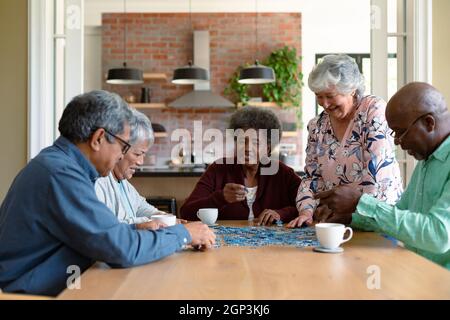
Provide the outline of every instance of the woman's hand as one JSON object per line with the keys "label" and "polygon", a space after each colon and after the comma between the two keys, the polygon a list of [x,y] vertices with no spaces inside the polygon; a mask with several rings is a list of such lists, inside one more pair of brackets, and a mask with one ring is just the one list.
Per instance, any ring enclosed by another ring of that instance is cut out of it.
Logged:
{"label": "woman's hand", "polygon": [[178,224],[186,224],[189,222],[187,220],[181,219],[177,219],[176,222]]}
{"label": "woman's hand", "polygon": [[275,211],[270,209],[265,209],[259,216],[256,220],[255,218],[255,224],[258,225],[271,225],[272,223],[281,219],[280,215]]}
{"label": "woman's hand", "polygon": [[157,230],[164,227],[167,227],[167,225],[161,222],[155,221],[147,221],[149,222],[140,223],[136,224],[136,229],[143,230]]}
{"label": "woman's hand", "polygon": [[224,188],[223,190],[223,194],[225,199],[228,203],[232,203],[239,202],[244,200],[246,195],[245,188],[243,185],[232,183],[227,183]]}
{"label": "woman's hand", "polygon": [[308,209],[309,210],[304,210],[300,212],[298,217],[289,222],[286,226],[288,228],[295,228],[300,227],[304,224],[306,224],[306,226],[312,226],[313,224],[313,211]]}

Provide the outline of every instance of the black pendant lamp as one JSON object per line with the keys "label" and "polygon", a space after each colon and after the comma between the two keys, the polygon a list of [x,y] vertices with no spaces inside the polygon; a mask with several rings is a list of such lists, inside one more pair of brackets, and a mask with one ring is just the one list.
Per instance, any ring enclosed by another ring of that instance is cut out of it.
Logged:
{"label": "black pendant lamp", "polygon": [[[275,73],[273,69],[269,67],[259,64],[259,61],[255,59],[254,65],[241,69],[239,78],[238,82],[242,84],[263,84],[275,82]],[[256,12],[255,21],[255,53],[258,48],[258,42],[257,31],[258,27],[257,25],[258,15],[257,4],[257,0],[255,2],[255,14]]]}
{"label": "black pendant lamp", "polygon": [[208,80],[208,74],[207,70],[196,66],[191,63],[193,62],[189,60],[188,65],[175,69],[174,71],[172,83],[177,84],[185,85],[189,85],[198,83],[207,82]]}
{"label": "black pendant lamp", "polygon": [[254,65],[241,69],[239,78],[238,82],[244,84],[260,84],[271,83],[275,81],[275,74],[273,69],[269,67],[259,64],[258,60],[256,60]]}
{"label": "black pendant lamp", "polygon": [[[193,65],[192,61],[188,61],[188,65],[175,69],[174,71],[172,83],[182,85],[191,85],[205,82],[209,81],[208,71],[206,69]],[[192,23],[192,19],[191,0],[189,0],[189,7],[191,31],[193,31]]]}
{"label": "black pendant lamp", "polygon": [[127,27],[126,4],[126,0],[124,0],[124,11],[125,15],[124,28],[124,60],[122,68],[114,68],[109,70],[106,82],[110,84],[126,85],[139,84],[143,84],[143,74],[142,70],[134,68],[128,68],[126,61],[126,42]]}
{"label": "black pendant lamp", "polygon": [[141,84],[143,83],[143,74],[142,70],[133,68],[126,68],[126,62],[123,63],[123,68],[116,68],[108,70],[108,76],[106,82],[110,84],[120,84],[124,85]]}

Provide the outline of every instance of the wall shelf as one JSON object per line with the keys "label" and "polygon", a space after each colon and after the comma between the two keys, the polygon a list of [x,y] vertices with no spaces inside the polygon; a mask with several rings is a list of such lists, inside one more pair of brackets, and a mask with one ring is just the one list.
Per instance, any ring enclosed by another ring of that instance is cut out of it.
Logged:
{"label": "wall shelf", "polygon": [[164,73],[143,73],[143,78],[145,81],[158,80],[162,80],[167,81],[167,75]]}
{"label": "wall shelf", "polygon": [[129,105],[137,109],[163,109],[167,108],[166,104],[162,103],[130,103]]}
{"label": "wall shelf", "polygon": [[300,132],[294,131],[283,131],[282,133],[282,137],[297,137],[299,133]]}
{"label": "wall shelf", "polygon": [[163,138],[168,137],[168,133],[166,132],[154,132],[154,137],[157,138]]}
{"label": "wall shelf", "polygon": [[[275,102],[265,102],[249,101],[248,104],[249,106],[260,107],[277,108],[281,108],[281,106]],[[288,107],[292,107],[292,105],[287,103],[283,103],[282,106],[284,108]],[[238,103],[237,106],[239,107],[243,107],[242,103]]]}
{"label": "wall shelf", "polygon": [[[157,81],[159,80],[163,81],[167,81],[168,78],[166,74],[164,73],[143,73],[143,77],[144,81]],[[108,74],[106,72],[104,75],[105,82]]]}

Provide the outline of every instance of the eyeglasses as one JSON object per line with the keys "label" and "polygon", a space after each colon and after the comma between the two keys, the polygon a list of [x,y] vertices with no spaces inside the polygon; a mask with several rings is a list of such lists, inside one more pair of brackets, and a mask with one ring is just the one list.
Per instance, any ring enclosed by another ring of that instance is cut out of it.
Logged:
{"label": "eyeglasses", "polygon": [[431,113],[427,113],[420,116],[413,121],[401,135],[397,137],[397,133],[393,131],[392,130],[390,134],[395,140],[400,141],[405,137],[411,128],[412,127],[421,119],[428,115],[433,114]]}
{"label": "eyeglasses", "polygon": [[128,142],[117,136],[113,134],[109,131],[107,129],[103,128],[105,131],[105,132],[119,141],[123,144],[122,150],[122,154],[124,155],[128,152],[131,147],[131,146]]}

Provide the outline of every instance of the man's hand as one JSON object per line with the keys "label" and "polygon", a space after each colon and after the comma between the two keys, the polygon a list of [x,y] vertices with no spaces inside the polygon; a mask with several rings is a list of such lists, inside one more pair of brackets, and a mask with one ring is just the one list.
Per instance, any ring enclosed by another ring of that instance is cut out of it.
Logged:
{"label": "man's hand", "polygon": [[278,220],[281,220],[281,218],[279,214],[275,211],[270,209],[265,209],[254,222],[255,222],[256,225],[270,225]]}
{"label": "man's hand", "polygon": [[332,214],[327,213],[329,212],[320,213],[326,222],[336,222],[348,224],[350,223],[353,212],[355,212],[359,200],[362,195],[362,192],[355,188],[347,185],[344,185],[334,188],[331,190],[318,193],[314,196],[316,199],[320,199],[320,204],[325,205],[331,210]]}
{"label": "man's hand", "polygon": [[200,249],[208,249],[212,247],[215,243],[215,239],[216,237],[214,233],[207,225],[200,222],[191,222],[193,223],[188,223],[184,225],[188,231],[190,235],[192,240],[190,244],[195,248]]}
{"label": "man's hand", "polygon": [[312,210],[307,209],[300,212],[298,217],[297,217],[288,223],[286,227],[288,228],[292,228],[303,227],[301,226],[305,223],[307,226],[311,226],[313,223],[313,214]]}
{"label": "man's hand", "polygon": [[333,223],[338,223],[348,225],[350,225],[352,221],[352,214],[333,214],[329,216],[328,217],[326,220],[320,222]]}
{"label": "man's hand", "polygon": [[315,223],[326,222],[327,222],[327,220],[333,216],[333,213],[330,208],[326,205],[324,204],[320,204],[315,211],[313,216],[313,220]]}
{"label": "man's hand", "polygon": [[343,185],[334,188],[331,190],[318,193],[314,195],[314,199],[320,199],[320,205],[326,205],[332,210],[333,214],[350,214],[355,212],[359,200],[362,195],[361,191],[355,188],[348,185]]}
{"label": "man's hand", "polygon": [[136,224],[136,229],[143,230],[157,230],[164,227],[167,227],[167,225],[161,222],[155,221],[147,221],[149,222],[140,223]]}
{"label": "man's hand", "polygon": [[223,194],[225,199],[228,203],[233,203],[237,202],[242,201],[244,200],[246,195],[245,188],[243,185],[231,183],[227,183],[224,188],[223,190]]}

